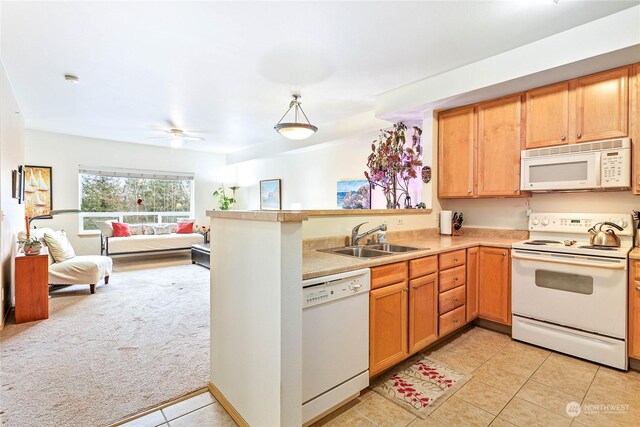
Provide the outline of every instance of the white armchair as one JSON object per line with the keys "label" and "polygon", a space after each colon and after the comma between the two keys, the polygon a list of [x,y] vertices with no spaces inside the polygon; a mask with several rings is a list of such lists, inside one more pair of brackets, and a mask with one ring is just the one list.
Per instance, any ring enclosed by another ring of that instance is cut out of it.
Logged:
{"label": "white armchair", "polygon": [[[85,284],[89,284],[91,294],[95,293],[96,284],[104,279],[104,284],[108,284],[113,265],[111,258],[97,255],[77,256],[62,262],[56,262],[49,250],[49,259],[48,280],[50,285],[62,285]],[[30,231],[30,235],[44,241],[44,233],[52,234],[56,232],[49,228],[38,228]],[[24,240],[26,232],[19,232],[19,240]]]}

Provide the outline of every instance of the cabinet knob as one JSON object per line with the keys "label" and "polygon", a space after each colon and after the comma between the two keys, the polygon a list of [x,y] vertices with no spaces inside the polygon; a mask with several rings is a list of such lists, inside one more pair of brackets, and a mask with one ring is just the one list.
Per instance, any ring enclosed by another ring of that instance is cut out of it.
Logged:
{"label": "cabinet knob", "polygon": [[453,297],[452,300],[453,302],[457,302],[458,300],[458,298],[457,297]]}
{"label": "cabinet knob", "polygon": [[457,258],[452,259],[453,262],[458,262],[459,259]]}
{"label": "cabinet knob", "polygon": [[457,323],[460,321],[457,319],[453,319],[453,323]]}
{"label": "cabinet knob", "polygon": [[576,136],[578,137],[576,138],[581,138],[582,136],[581,132],[580,134],[579,132]]}
{"label": "cabinet knob", "polygon": [[415,285],[414,284],[413,289],[417,289],[420,287]]}
{"label": "cabinet knob", "polygon": [[458,277],[456,276],[452,278],[453,281],[457,281],[458,279]]}
{"label": "cabinet knob", "polygon": [[636,291],[640,292],[640,285],[636,285],[635,287]]}
{"label": "cabinet knob", "polygon": [[516,187],[512,190],[515,192],[516,192],[520,189],[517,187]]}
{"label": "cabinet knob", "polygon": [[506,256],[506,252],[504,252],[503,251],[502,256]]}
{"label": "cabinet knob", "polygon": [[562,141],[565,141],[566,140],[566,136],[564,135],[562,135],[561,138]]}
{"label": "cabinet knob", "polygon": [[408,286],[407,288],[404,288],[403,290],[404,292],[408,292],[409,290]]}

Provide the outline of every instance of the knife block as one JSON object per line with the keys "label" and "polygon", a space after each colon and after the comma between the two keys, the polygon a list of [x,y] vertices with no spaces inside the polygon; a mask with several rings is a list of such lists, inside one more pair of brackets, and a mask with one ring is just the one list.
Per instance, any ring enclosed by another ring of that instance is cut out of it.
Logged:
{"label": "knife block", "polygon": [[461,228],[457,230],[454,227],[456,222],[452,221],[451,228],[451,235],[454,236],[460,236],[461,234]]}

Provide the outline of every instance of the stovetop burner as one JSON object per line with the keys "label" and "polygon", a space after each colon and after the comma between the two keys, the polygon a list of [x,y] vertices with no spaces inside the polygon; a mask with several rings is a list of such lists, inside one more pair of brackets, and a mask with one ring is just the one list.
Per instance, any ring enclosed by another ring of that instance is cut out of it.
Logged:
{"label": "stovetop burner", "polygon": [[531,245],[538,245],[555,244],[559,244],[562,242],[551,240],[529,240],[531,241],[524,242],[524,244]]}
{"label": "stovetop burner", "polygon": [[579,248],[588,249],[602,250],[617,251],[618,249],[618,247],[607,246],[597,245],[582,245],[584,246],[579,246]]}

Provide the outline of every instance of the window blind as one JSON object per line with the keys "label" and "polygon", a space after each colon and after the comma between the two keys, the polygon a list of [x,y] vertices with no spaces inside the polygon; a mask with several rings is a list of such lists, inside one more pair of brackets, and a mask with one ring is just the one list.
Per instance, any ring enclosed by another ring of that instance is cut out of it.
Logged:
{"label": "window blind", "polygon": [[195,174],[187,172],[178,172],[158,171],[120,168],[100,167],[89,166],[83,165],[79,165],[79,173],[101,176],[133,178],[147,179],[170,180],[194,180]]}

